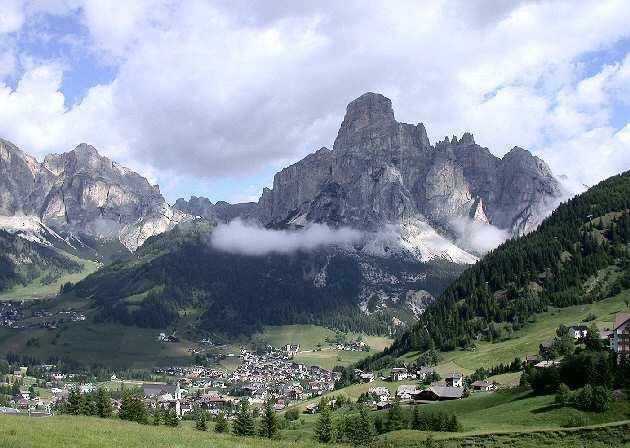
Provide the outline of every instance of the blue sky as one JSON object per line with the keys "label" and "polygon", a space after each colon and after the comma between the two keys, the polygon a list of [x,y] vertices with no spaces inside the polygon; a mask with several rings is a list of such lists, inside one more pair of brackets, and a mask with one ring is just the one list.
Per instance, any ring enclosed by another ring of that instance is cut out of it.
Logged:
{"label": "blue sky", "polygon": [[83,141],[93,144],[104,154],[136,170],[158,183],[169,200],[194,195],[229,201],[256,200],[264,186],[271,186],[274,172],[323,146],[331,147],[347,103],[366,91],[377,91],[391,98],[399,121],[424,122],[432,141],[471,130],[478,142],[500,157],[516,144],[529,149],[546,160],[557,174],[567,174],[570,187],[577,190],[630,167],[630,9],[625,1],[552,1],[468,2],[461,0],[425,2],[371,2],[368,9],[360,2],[282,2],[141,0],[119,3],[94,0],[59,0],[37,1],[4,0],[0,22],[0,134],[41,159],[46,153],[67,151]]}

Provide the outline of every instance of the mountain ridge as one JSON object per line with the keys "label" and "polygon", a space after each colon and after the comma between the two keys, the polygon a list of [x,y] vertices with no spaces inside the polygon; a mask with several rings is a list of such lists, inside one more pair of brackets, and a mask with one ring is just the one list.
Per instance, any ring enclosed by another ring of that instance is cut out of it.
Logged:
{"label": "mountain ridge", "polygon": [[92,237],[118,241],[129,250],[136,250],[149,236],[165,231],[189,217],[168,205],[157,186],[150,185],[146,178],[98,153],[93,146],[83,143],[67,153],[47,155],[41,163],[6,140],[0,140],[0,172],[3,176],[0,182],[0,216],[34,216],[53,229],[79,237],[83,234]]}

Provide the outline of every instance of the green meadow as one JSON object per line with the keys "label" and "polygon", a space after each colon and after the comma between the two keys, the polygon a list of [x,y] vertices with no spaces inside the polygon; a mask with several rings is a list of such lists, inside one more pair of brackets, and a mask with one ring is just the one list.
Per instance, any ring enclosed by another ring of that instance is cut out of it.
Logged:
{"label": "green meadow", "polygon": [[[540,343],[552,340],[555,335],[555,330],[562,324],[569,326],[575,324],[583,324],[590,325],[591,322],[584,322],[591,313],[596,316],[594,321],[601,329],[611,327],[617,313],[628,310],[623,299],[630,299],[630,291],[626,290],[620,294],[591,304],[578,305],[564,308],[550,308],[547,312],[539,313],[534,320],[515,333],[512,338],[502,341],[493,343],[487,342],[478,342],[474,350],[459,350],[443,353],[441,361],[437,367],[438,372],[442,374],[452,371],[459,371],[468,375],[481,366],[488,368],[501,363],[509,363],[516,357],[523,359],[529,354],[537,354]],[[412,351],[401,358],[406,362],[411,362],[417,357],[418,353]]]}

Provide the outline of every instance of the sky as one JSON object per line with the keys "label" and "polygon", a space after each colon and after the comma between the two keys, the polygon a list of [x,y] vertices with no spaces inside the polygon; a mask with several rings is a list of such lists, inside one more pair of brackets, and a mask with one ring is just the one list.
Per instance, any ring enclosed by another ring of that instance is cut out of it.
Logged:
{"label": "sky", "polygon": [[366,91],[379,92],[392,99],[397,120],[425,124],[432,142],[470,130],[477,142],[499,157],[518,144],[547,161],[555,174],[567,176],[567,184],[576,191],[630,167],[630,5],[627,0],[567,1],[381,1],[125,0],[0,0],[0,135],[40,159],[47,153],[68,151],[83,141],[92,144],[103,154],[143,174],[159,186],[169,201],[194,195],[233,202],[257,200],[263,187],[272,185],[273,173],[323,146],[331,147],[348,103]]}

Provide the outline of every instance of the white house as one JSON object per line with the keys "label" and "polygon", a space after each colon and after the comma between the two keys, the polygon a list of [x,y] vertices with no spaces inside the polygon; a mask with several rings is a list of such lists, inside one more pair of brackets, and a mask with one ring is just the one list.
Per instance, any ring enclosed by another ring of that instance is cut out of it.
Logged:
{"label": "white house", "polygon": [[388,388],[380,386],[378,387],[370,387],[368,391],[370,394],[374,394],[378,396],[380,402],[384,402],[388,401],[390,397],[390,393]]}
{"label": "white house", "polygon": [[397,390],[396,394],[399,399],[404,401],[409,400],[410,400],[418,393],[418,389],[417,386],[413,385],[400,385]]}
{"label": "white house", "polygon": [[575,339],[581,339],[586,338],[586,337],[588,333],[588,327],[584,325],[574,325],[576,326],[571,326],[569,329],[569,334]]}
{"label": "white house", "polygon": [[619,355],[627,356],[630,355],[630,313],[618,313],[615,319],[611,341],[611,347],[613,351]]}
{"label": "white house", "polygon": [[391,373],[391,377],[392,381],[400,381],[405,379],[408,377],[408,373],[406,368],[402,368],[398,367],[396,368],[392,368]]}
{"label": "white house", "polygon": [[445,382],[447,386],[454,387],[463,387],[463,374],[454,372],[456,373],[450,373],[445,376]]}

